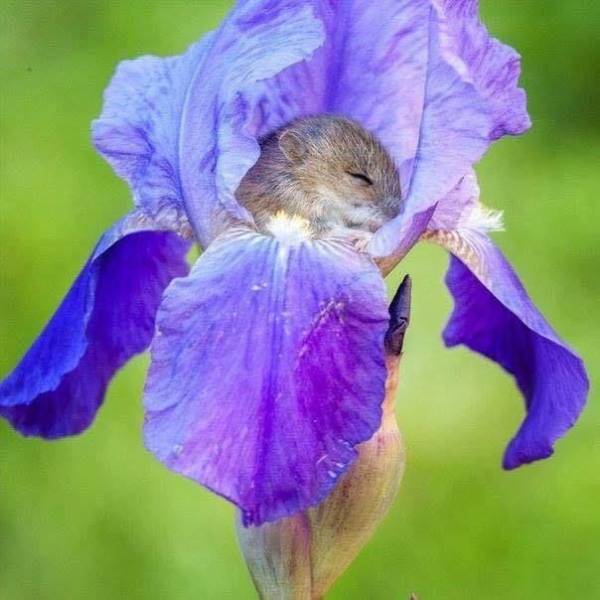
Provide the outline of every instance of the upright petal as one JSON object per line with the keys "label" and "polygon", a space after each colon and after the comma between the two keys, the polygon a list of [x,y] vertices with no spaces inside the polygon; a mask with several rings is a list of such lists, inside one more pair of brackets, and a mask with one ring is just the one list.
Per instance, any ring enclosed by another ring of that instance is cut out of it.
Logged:
{"label": "upright petal", "polygon": [[431,2],[350,0],[337,3],[314,0],[315,13],[323,22],[326,34],[324,42],[311,57],[293,64],[275,77],[258,82],[252,89],[252,104],[260,108],[248,131],[257,137],[299,116],[318,112],[341,114],[351,117],[378,135],[393,156],[400,170],[406,205],[404,213],[377,232],[369,249],[372,254],[389,262],[398,261],[418,239],[426,225],[436,202],[444,196],[483,153],[490,143],[490,132],[497,127],[488,100],[479,92],[458,52],[457,44],[450,43],[453,34],[440,7]]}
{"label": "upright petal", "polygon": [[235,200],[233,195],[242,177],[258,157],[259,148],[250,125],[260,111],[260,96],[254,93],[258,82],[276,75],[291,64],[308,57],[322,41],[322,27],[308,4],[289,0],[249,0],[237,4],[218,30],[206,36],[180,56],[162,59],[149,56],[121,63],[105,94],[105,104],[100,118],[93,123],[93,142],[119,174],[130,183],[137,203],[152,213],[169,204],[186,211],[201,243],[206,247],[227,218],[251,220],[250,216]]}
{"label": "upright petal", "polygon": [[431,9],[430,3],[401,0],[382,0],[376,3],[369,0],[349,0],[342,2],[314,0],[312,4],[325,29],[325,41],[309,60],[293,65],[277,77],[261,84],[263,124],[260,132],[275,128],[296,117],[317,113],[329,113],[345,115],[358,121],[366,128],[376,133],[393,156],[401,170],[403,187],[408,188],[410,172],[418,144],[419,124],[423,115],[425,86],[428,75],[429,28]]}
{"label": "upright petal", "polygon": [[155,213],[167,207],[181,211],[185,210],[180,179],[178,154],[182,115],[190,82],[199,64],[203,62],[210,48],[212,36],[208,34],[192,46],[181,57],[163,58],[147,56],[121,62],[104,93],[104,102],[101,114],[92,124],[92,136],[95,147],[113,168],[131,187],[136,205],[148,213]]}
{"label": "upright petal", "polygon": [[263,120],[266,100],[261,92],[269,81],[277,76],[289,66],[308,59],[323,42],[323,28],[309,3],[295,0],[247,0],[238,3],[216,33],[210,52],[194,76],[183,116],[179,155],[182,183],[187,208],[201,241],[213,239],[220,231],[214,221],[223,209],[234,218],[252,220],[235,199],[234,194],[243,176],[256,161],[260,153],[257,137],[265,132]]}
{"label": "upright petal", "polygon": [[518,85],[521,68],[521,60],[519,54],[512,48],[491,37],[479,17],[478,0],[436,0],[445,17],[450,35],[449,42],[467,67],[471,79],[479,93],[488,103],[495,120],[495,127],[490,133],[491,139],[496,139],[506,134],[517,135],[527,130],[531,124],[526,108],[526,94]]}
{"label": "upright petal", "polygon": [[271,521],[314,505],[326,496],[357,455],[355,445],[370,438],[380,424],[386,372],[384,357],[384,337],[388,321],[383,280],[371,261],[338,241],[285,241],[238,230],[216,240],[201,257],[188,278],[176,280],[167,290],[157,318],[157,334],[151,348],[152,361],[147,383],[145,437],[147,447],[171,469],[193,479],[240,506],[246,525]]}
{"label": "upright petal", "polygon": [[512,49],[491,38],[478,18],[478,4],[476,0],[434,0],[431,4],[428,33],[427,74],[424,86],[423,107],[418,123],[417,140],[414,154],[403,162],[404,180],[409,182],[404,187],[406,203],[404,212],[376,233],[369,249],[374,256],[402,258],[406,251],[406,239],[403,234],[420,226],[428,209],[447,196],[481,157],[492,142],[505,134],[518,134],[524,132],[530,124],[526,109],[525,93],[517,87],[520,68],[519,57]]}
{"label": "upright petal", "polygon": [[24,435],[56,438],[79,433],[90,425],[102,401],[107,384],[114,374],[129,358],[147,347],[153,334],[155,314],[164,289],[173,277],[184,275],[187,271],[185,256],[189,244],[173,232],[137,213],[132,213],[106,232],[55,314],[15,369],[0,385],[0,414]]}
{"label": "upright petal", "polygon": [[[281,74],[256,86],[261,98],[262,133],[300,115],[317,112],[343,114],[355,119],[379,136],[394,157],[400,169],[405,196],[414,213],[424,210],[444,196],[500,133],[521,133],[529,126],[523,92],[517,88],[519,61],[515,52],[490,37],[478,18],[476,1],[462,2],[399,0],[349,0],[342,2],[313,0],[315,12],[324,25],[326,34],[324,44],[307,60],[293,64]],[[508,121],[508,111],[522,118]]]}
{"label": "upright petal", "polygon": [[517,87],[519,60],[513,51],[492,39],[478,20],[476,1],[424,0],[348,0],[340,3],[323,0],[249,0],[237,3],[220,28],[179,57],[164,59],[148,57],[122,64],[107,92],[104,111],[94,126],[95,144],[133,187],[137,199],[149,210],[168,202],[185,208],[203,246],[217,235],[224,219],[251,220],[247,212],[237,204],[233,195],[242,177],[258,156],[257,138],[296,117],[322,112],[343,114],[359,121],[383,140],[399,166],[407,209],[374,240],[373,252],[378,256],[401,255],[407,240],[397,237],[417,226],[425,212],[447,194],[494,140],[504,133],[519,133],[528,126],[523,93]]}
{"label": "upright petal", "polygon": [[514,376],[525,400],[527,414],[518,432],[508,446],[504,459],[504,466],[509,469],[552,455],[554,442],[574,424],[585,404],[589,385],[583,362],[557,335],[534,305],[511,267],[502,254],[484,234],[464,228],[461,232],[451,231],[432,232],[429,237],[454,253],[446,279],[447,284],[455,302],[454,310],[444,332],[444,340],[448,346],[463,344],[495,361]]}

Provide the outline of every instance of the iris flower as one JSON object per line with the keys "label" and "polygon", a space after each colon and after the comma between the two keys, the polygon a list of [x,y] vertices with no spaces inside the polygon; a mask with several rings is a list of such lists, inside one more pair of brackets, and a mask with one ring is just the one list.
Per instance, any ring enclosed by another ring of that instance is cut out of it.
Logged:
{"label": "iris flower", "polygon": [[[523,92],[518,86],[520,59],[512,49],[491,38],[480,21],[475,0],[240,0],[218,28],[174,58],[147,56],[121,63],[105,93],[102,113],[92,124],[94,146],[131,188],[136,208],[105,232],[54,316],[0,389],[0,412],[21,434],[53,439],[80,433],[92,423],[112,376],[129,358],[151,346],[151,362],[145,390],[144,444],[169,468],[229,499],[240,508],[246,525],[255,525],[297,513],[324,500],[356,457],[356,446],[371,437],[380,425],[386,373],[383,341],[389,322],[383,278],[420,239],[435,242],[451,253],[446,282],[456,304],[442,337],[448,346],[462,344],[498,363],[513,376],[525,400],[526,417],[505,451],[504,467],[509,469],[552,455],[554,442],[572,426],[586,401],[588,383],[582,360],[561,340],[534,305],[508,262],[487,234],[499,226],[499,215],[482,207],[473,166],[499,137],[524,133],[530,125]],[[271,236],[257,231],[251,215],[234,200],[239,181],[259,157],[258,139],[299,116],[330,113],[353,119],[378,136],[399,168],[403,195],[401,213],[378,230],[363,252],[338,237],[314,237],[296,218],[282,215]],[[185,256],[194,241],[204,250],[189,272]]]}

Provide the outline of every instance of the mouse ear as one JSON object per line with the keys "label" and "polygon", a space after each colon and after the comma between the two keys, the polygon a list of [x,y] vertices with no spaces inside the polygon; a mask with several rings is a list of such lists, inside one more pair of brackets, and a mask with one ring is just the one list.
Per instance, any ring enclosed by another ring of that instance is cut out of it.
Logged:
{"label": "mouse ear", "polygon": [[291,162],[297,162],[303,160],[307,152],[307,146],[305,140],[303,140],[299,132],[289,129],[282,132],[279,136],[278,140],[279,146],[285,157]]}

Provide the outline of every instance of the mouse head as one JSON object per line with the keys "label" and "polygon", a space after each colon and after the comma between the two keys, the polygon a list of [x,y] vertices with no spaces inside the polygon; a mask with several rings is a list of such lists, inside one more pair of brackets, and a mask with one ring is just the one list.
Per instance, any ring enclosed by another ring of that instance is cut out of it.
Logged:
{"label": "mouse head", "polygon": [[276,134],[278,145],[286,161],[289,174],[302,189],[306,190],[316,203],[320,201],[334,213],[341,216],[345,226],[374,230],[399,213],[401,202],[401,191],[398,171],[391,157],[374,135],[352,120],[330,115],[325,115],[299,119],[280,129]]}

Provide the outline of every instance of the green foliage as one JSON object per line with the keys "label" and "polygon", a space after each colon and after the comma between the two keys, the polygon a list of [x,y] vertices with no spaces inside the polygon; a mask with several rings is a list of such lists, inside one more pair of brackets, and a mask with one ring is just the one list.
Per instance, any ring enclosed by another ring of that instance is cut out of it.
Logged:
{"label": "green foliage", "polygon": [[[331,599],[403,599],[415,590],[421,600],[600,598],[600,480],[599,407],[593,402],[552,459],[508,474],[499,469],[502,450],[522,418],[521,398],[509,377],[491,364],[463,349],[446,351],[438,336],[451,307],[442,279],[447,259],[438,248],[421,246],[401,265],[414,279],[414,316],[407,338],[398,405],[400,423],[409,447],[409,462],[401,493],[387,521],[331,594]],[[229,3],[191,0],[72,1],[3,2],[0,46],[3,58],[1,77],[2,131],[0,249],[0,373],[8,371],[33,339],[67,289],[100,233],[129,207],[128,191],[89,144],[89,122],[99,111],[103,89],[118,60],[146,53],[175,53],[220,20]],[[141,444],[141,397],[146,357],[141,357],[116,376],[94,428],[81,437],[54,443],[23,439],[0,423],[0,597],[5,600],[254,598],[234,537],[233,509],[222,500],[164,469]],[[585,357],[594,380],[600,364],[598,339],[600,282],[598,155],[600,151],[597,26],[600,14],[596,1],[567,2],[561,0],[483,0],[484,13],[491,31],[521,51],[534,129],[522,139],[503,141],[494,148],[479,167],[484,203],[506,211],[507,231],[496,238],[518,269],[533,296],[561,334]]]}

